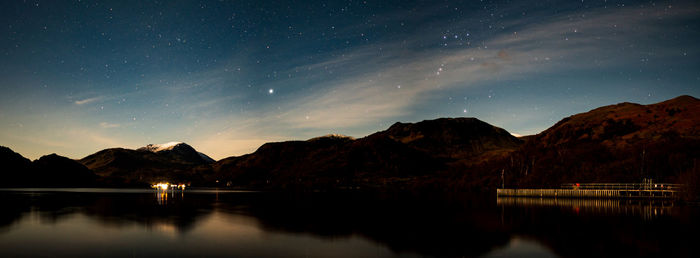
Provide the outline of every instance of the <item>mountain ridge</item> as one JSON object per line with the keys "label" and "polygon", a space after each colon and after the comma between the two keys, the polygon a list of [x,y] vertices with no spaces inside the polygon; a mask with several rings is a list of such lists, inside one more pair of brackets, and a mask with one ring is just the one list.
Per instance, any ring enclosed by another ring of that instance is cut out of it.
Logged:
{"label": "mountain ridge", "polygon": [[180,159],[194,163],[212,163],[216,161],[207,155],[201,152],[196,151],[193,147],[183,142],[178,142],[174,141],[162,144],[149,144],[143,147],[136,149],[138,151],[149,151],[157,154],[173,156],[172,158]]}
{"label": "mountain ridge", "polygon": [[137,149],[113,148],[102,150],[78,160],[82,164],[101,176],[110,184],[148,184],[163,181],[179,180],[186,181],[194,181],[199,182],[197,175],[192,174],[192,168],[201,165],[209,164],[213,163],[213,159],[196,151],[193,147],[181,142],[171,142],[166,144],[151,144]]}
{"label": "mountain ridge", "polygon": [[[644,178],[648,178],[689,185],[689,189],[698,189],[700,180],[700,167],[696,162],[700,157],[700,120],[697,116],[700,112],[700,99],[685,95],[657,103],[646,105],[631,103],[622,103],[600,107],[587,112],[573,115],[563,119],[551,127],[532,137],[515,153],[510,157],[509,166],[501,166],[507,175],[510,171],[510,186],[515,187],[557,187],[561,183],[584,182],[641,182]],[[698,191],[694,196],[700,196]]]}
{"label": "mountain ridge", "polygon": [[[555,187],[564,182],[637,182],[646,177],[671,182],[700,182],[700,169],[696,161],[700,156],[700,122],[695,114],[700,113],[700,99],[685,95],[654,104],[644,105],[626,102],[601,107],[567,117],[540,133],[516,138],[507,131],[475,118],[441,118],[413,123],[396,123],[385,129],[358,139],[341,135],[326,135],[302,141],[273,142],[263,144],[253,153],[225,158],[214,162],[207,160],[189,145],[179,142],[153,144],[134,150],[119,148],[101,150],[77,161],[99,176],[104,184],[144,184],[161,180],[187,182],[199,185],[261,189],[312,189],[385,188],[478,189],[493,189],[505,183],[507,187]],[[0,149],[2,160],[20,170],[30,162],[8,148]],[[507,175],[505,182],[499,177],[503,173]]]}
{"label": "mountain ridge", "polygon": [[76,187],[95,186],[97,182],[97,176],[91,170],[74,160],[55,154],[44,155],[38,159],[31,161],[23,157],[19,154],[4,146],[0,146],[0,164],[2,164],[0,187]]}

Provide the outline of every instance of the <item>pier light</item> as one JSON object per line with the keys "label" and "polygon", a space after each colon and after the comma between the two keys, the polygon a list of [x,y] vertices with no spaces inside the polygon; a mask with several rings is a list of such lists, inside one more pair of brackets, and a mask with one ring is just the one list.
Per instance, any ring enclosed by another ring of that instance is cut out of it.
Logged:
{"label": "pier light", "polygon": [[160,190],[166,190],[168,189],[170,184],[166,182],[164,183],[158,183],[151,186],[153,188]]}
{"label": "pier light", "polygon": [[161,183],[156,183],[151,185],[151,188],[157,189],[159,191],[164,191],[169,190],[173,191],[176,190],[180,190],[184,191],[187,187],[187,184],[183,183],[175,183],[163,182],[159,182]]}

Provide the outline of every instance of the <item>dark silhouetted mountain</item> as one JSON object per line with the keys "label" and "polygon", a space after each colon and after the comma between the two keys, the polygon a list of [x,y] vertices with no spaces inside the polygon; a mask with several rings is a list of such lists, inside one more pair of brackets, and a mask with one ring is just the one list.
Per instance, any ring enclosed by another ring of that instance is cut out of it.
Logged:
{"label": "dark silhouetted mountain", "polygon": [[38,186],[55,187],[77,187],[94,186],[96,182],[97,176],[88,168],[76,161],[71,159],[54,154],[50,154],[42,157],[33,162],[36,178],[33,180],[36,181]]}
{"label": "dark silhouetted mountain", "polygon": [[682,96],[652,105],[625,103],[598,108],[588,112],[567,117],[550,128],[528,139],[521,149],[498,167],[490,168],[497,171],[504,169],[510,186],[544,186],[557,187],[560,183],[583,182],[641,182],[643,178],[650,178],[658,181],[675,182],[696,184],[700,183],[700,167],[697,161],[700,156],[700,100],[690,96]]}
{"label": "dark silhouetted mountain", "polygon": [[[566,118],[539,134],[517,138],[504,130],[474,118],[444,118],[413,123],[396,123],[386,130],[358,139],[340,135],[329,135],[302,141],[266,143],[253,153],[237,157],[231,157],[215,162],[186,144],[177,142],[157,145],[151,144],[137,150],[116,148],[103,150],[78,161],[99,175],[101,183],[109,185],[130,184],[146,184],[160,181],[179,182],[191,182],[196,185],[209,185],[264,189],[301,189],[392,188],[466,190],[473,189],[493,190],[505,183],[505,187],[559,187],[560,183],[579,182],[640,182],[644,177],[659,181],[687,183],[689,189],[700,189],[700,166],[697,161],[700,156],[700,100],[689,96],[682,96],[656,104],[644,105],[625,103],[602,107]],[[28,160],[6,148],[1,148],[0,153],[8,182],[25,180],[41,164],[40,160],[31,165],[27,174]],[[54,157],[57,167],[70,167],[68,163]],[[700,197],[700,190],[689,192]]]}
{"label": "dark silhouetted mountain", "polygon": [[171,142],[163,144],[149,144],[136,150],[141,151],[149,151],[172,160],[183,162],[188,162],[194,164],[206,164],[216,162],[212,158],[202,153],[198,152],[191,146],[181,142]]}
{"label": "dark silhouetted mountain", "polygon": [[0,161],[2,165],[2,178],[1,186],[12,187],[73,187],[94,186],[97,178],[97,176],[90,170],[76,161],[71,159],[54,154],[44,156],[39,159],[32,162],[6,147],[0,147]]}
{"label": "dark silhouetted mountain", "polygon": [[211,163],[211,158],[198,152],[190,146],[184,143],[171,143],[160,145],[151,144],[136,150],[118,148],[106,149],[81,159],[79,162],[86,166],[102,177],[107,184],[148,184],[163,181],[178,182],[201,182],[202,175],[193,173],[195,167]]}
{"label": "dark silhouetted mountain", "polygon": [[396,140],[403,143],[415,149],[423,151],[436,157],[460,159],[469,158],[479,155],[489,151],[507,149],[516,149],[522,142],[503,129],[496,127],[475,118],[441,118],[434,120],[428,120],[417,123],[396,123],[387,130],[377,134]]}
{"label": "dark silhouetted mountain", "polygon": [[506,149],[515,150],[521,142],[506,131],[473,118],[447,119],[428,120],[417,123],[396,123],[387,130],[358,139],[334,135],[316,138],[305,141],[293,141],[265,144],[252,154],[224,159],[212,165],[214,179],[221,184],[250,187],[261,187],[340,188],[363,186],[381,187],[411,182],[435,175],[437,171],[444,170],[448,163],[462,159],[475,159],[486,152]]}
{"label": "dark silhouetted mountain", "polygon": [[0,146],[0,164],[2,173],[0,173],[2,180],[0,180],[0,186],[16,186],[28,181],[31,177],[30,172],[31,174],[32,165],[30,160],[25,158],[19,154],[4,146]]}
{"label": "dark silhouetted mountain", "polygon": [[562,146],[590,142],[599,142],[606,146],[614,148],[622,148],[638,143],[658,141],[670,137],[671,135],[683,138],[700,138],[700,131],[698,115],[700,108],[700,100],[690,96],[681,96],[676,98],[655,104],[645,105],[630,103],[624,103],[598,108],[588,112],[568,117],[536,136],[531,142],[539,147]]}

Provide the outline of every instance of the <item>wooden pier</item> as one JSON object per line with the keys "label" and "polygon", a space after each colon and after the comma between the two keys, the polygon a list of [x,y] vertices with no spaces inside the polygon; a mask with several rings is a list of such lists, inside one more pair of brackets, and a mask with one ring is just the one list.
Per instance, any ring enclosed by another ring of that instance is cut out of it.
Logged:
{"label": "wooden pier", "polygon": [[572,184],[563,184],[560,189],[497,189],[497,196],[501,197],[531,197],[554,198],[651,198],[674,199],[678,197],[681,185],[677,184],[657,183],[628,184],[624,183],[591,183],[585,184],[576,183]]}

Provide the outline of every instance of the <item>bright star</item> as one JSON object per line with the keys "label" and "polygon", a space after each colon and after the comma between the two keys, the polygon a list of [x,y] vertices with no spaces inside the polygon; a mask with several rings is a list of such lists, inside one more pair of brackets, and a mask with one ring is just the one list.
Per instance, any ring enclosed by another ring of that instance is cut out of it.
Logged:
{"label": "bright star", "polygon": [[274,89],[269,89],[268,92],[269,94],[273,94],[274,93]]}

